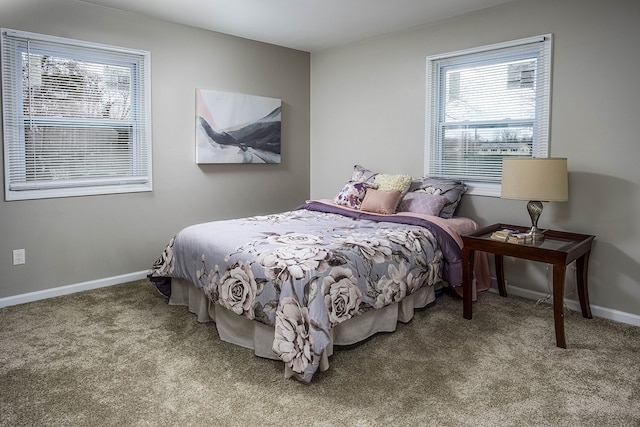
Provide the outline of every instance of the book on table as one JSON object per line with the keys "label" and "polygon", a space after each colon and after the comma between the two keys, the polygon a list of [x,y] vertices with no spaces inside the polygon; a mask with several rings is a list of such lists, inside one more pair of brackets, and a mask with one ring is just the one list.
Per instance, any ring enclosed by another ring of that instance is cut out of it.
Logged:
{"label": "book on table", "polygon": [[501,230],[497,230],[492,233],[491,239],[506,242],[519,244],[523,244],[532,243],[532,238],[527,233],[516,230],[503,229]]}

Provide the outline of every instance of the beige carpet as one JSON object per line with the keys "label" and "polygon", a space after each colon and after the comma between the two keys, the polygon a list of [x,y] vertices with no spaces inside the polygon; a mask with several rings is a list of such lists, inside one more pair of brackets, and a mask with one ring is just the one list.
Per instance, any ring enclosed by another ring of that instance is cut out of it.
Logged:
{"label": "beige carpet", "polygon": [[214,324],[200,324],[184,307],[173,307],[146,280],[0,309],[0,426],[81,425],[92,426],[233,426],[238,425],[379,426],[640,426],[640,328],[600,319],[587,320],[576,313],[566,313],[567,350],[555,348],[551,308],[517,297],[502,298],[489,292],[479,295],[471,322],[462,318],[461,301],[444,295],[393,334],[380,334],[359,345],[338,350],[330,360],[331,369],[317,375],[309,385],[284,379],[282,363],[255,357],[251,351],[219,341]]}

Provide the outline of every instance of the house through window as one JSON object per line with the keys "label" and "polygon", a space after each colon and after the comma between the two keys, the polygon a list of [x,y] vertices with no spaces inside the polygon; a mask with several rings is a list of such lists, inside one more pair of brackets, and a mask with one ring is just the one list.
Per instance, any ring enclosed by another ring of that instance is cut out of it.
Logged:
{"label": "house through window", "polygon": [[149,53],[145,52],[19,31],[2,29],[2,81],[3,105],[5,181],[5,200],[16,200],[128,192],[151,191],[151,158]]}
{"label": "house through window", "polygon": [[502,158],[507,156],[534,157],[548,157],[551,71],[551,34],[473,49],[427,57],[426,147],[425,172],[429,176],[462,180],[468,185],[471,194],[500,195],[500,187]]}

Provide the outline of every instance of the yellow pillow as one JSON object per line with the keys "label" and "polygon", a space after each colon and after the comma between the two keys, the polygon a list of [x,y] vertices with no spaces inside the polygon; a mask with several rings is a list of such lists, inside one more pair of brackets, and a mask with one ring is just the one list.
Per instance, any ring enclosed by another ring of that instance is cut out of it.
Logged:
{"label": "yellow pillow", "polygon": [[408,191],[410,187],[412,182],[412,178],[410,175],[398,174],[379,174],[375,176],[374,181],[378,186],[378,190],[397,190],[401,192],[401,197],[405,195]]}

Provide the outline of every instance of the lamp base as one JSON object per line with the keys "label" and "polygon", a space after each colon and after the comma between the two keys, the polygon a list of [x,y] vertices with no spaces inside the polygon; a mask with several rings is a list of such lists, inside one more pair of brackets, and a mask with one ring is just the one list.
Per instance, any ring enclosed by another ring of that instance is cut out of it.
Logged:
{"label": "lamp base", "polygon": [[532,226],[530,230],[526,233],[527,238],[530,238],[531,243],[534,245],[540,244],[544,242],[545,238],[544,234],[536,227]]}
{"label": "lamp base", "polygon": [[532,222],[532,226],[528,232],[527,231],[527,236],[531,236],[531,241],[534,245],[539,244],[543,242],[545,238],[544,234],[538,229],[537,225],[539,217],[543,210],[543,206],[541,201],[529,201],[527,205],[527,209]]}

